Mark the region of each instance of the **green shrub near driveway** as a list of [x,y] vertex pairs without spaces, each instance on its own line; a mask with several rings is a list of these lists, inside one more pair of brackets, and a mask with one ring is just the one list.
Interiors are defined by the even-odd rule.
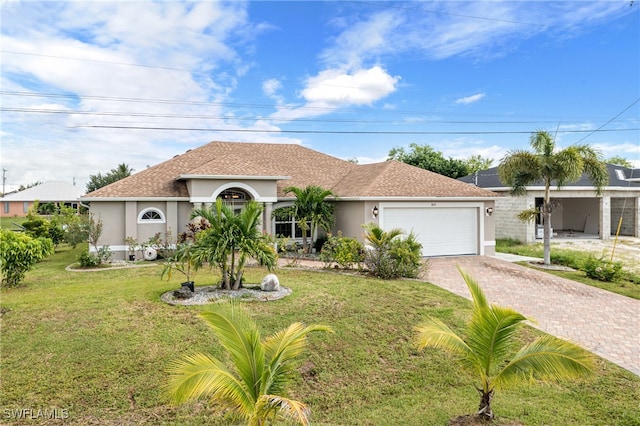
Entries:
[[601,281],[610,282],[618,281],[623,276],[622,263],[620,262],[614,262],[601,258],[597,258],[593,256],[589,256],[585,262],[583,268],[589,278],[596,279]]

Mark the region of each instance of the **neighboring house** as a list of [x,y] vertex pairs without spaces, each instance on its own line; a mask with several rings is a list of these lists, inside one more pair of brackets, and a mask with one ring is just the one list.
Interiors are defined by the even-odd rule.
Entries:
[[264,205],[263,230],[270,234],[296,238],[300,235],[293,220],[280,220],[273,217],[274,210],[291,205],[295,199],[292,194],[285,195],[282,189],[291,186],[303,188],[311,184],[334,191],[337,195],[335,214],[336,222],[333,230],[363,241],[363,223],[376,222],[384,229],[399,227],[408,232],[413,230],[422,244],[424,256],[444,255],[493,254],[495,250],[494,221],[490,215],[496,194],[434,173],[395,161],[364,165],[354,164],[298,145],[219,142],[212,142],[85,195],[81,198],[84,203],[90,203],[90,212],[103,221],[103,233],[98,245],[108,245],[120,258],[126,249],[124,241],[126,236],[144,242],[157,233],[164,235],[169,232],[173,239],[186,229],[192,209],[210,206],[219,197],[239,209],[246,200],[254,200]]
[[1,217],[22,217],[26,216],[30,208],[36,200],[41,204],[50,203],[58,205],[66,205],[78,209],[80,196],[84,194],[85,190],[65,182],[52,181],[33,186],[21,191],[8,194],[1,198],[2,206]]
[[[607,239],[615,236],[620,225],[619,235],[626,236],[640,237],[640,169],[631,169],[615,165],[607,165],[609,181],[601,196],[596,196],[594,186],[586,176],[574,183],[567,184],[558,190],[556,186],[551,186],[551,200],[554,204],[551,220],[551,225],[554,235],[560,235],[564,237],[576,237],[580,236]],[[464,182],[502,194],[495,202],[496,238],[511,238],[526,242],[532,242],[543,237],[540,217],[533,223],[522,222],[516,216],[521,211],[542,205],[544,194],[544,184],[528,186],[525,196],[510,196],[510,188],[501,182],[496,167],[458,179]]]

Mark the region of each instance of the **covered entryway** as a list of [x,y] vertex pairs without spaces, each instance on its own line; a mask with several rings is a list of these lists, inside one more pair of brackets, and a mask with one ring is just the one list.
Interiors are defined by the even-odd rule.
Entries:
[[407,233],[413,231],[416,235],[418,240],[423,246],[422,255],[428,256],[475,255],[479,254],[479,214],[480,208],[473,206],[456,206],[451,203],[447,206],[442,203],[429,203],[433,206],[426,206],[422,204],[414,205],[405,203],[401,205],[381,204],[380,222],[383,229],[401,228]]

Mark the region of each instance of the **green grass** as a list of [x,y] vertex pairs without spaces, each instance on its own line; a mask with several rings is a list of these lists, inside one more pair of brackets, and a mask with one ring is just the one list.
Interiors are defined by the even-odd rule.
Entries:
[[16,227],[13,223],[21,224],[27,220],[27,218],[25,217],[0,217],[0,228],[7,229],[15,229]]
[[[551,263],[563,265],[576,269],[576,271],[556,271],[544,269],[545,272],[582,283],[587,285],[604,289],[619,294],[636,299],[640,299],[640,276],[627,272],[623,278],[615,282],[604,282],[587,277],[585,272],[580,270],[590,254],[588,253],[575,250],[552,248],[551,253]],[[543,247],[541,243],[533,244],[523,244],[517,241],[509,239],[496,240],[496,251],[500,252],[533,257],[543,258]],[[536,268],[527,262],[520,262],[524,266]]]
[[[160,281],[161,266],[90,272],[69,272],[64,270],[83,249],[63,247],[26,276],[25,287],[1,290],[2,327],[1,354],[0,416],[13,409],[67,409],[72,424],[160,424],[227,425],[229,419],[216,415],[205,402],[171,406],[160,390],[167,376],[165,370],[171,360],[196,350],[222,355],[212,335],[196,314],[207,307],[172,307],[158,301],[161,293],[178,287],[178,280]],[[470,303],[430,284],[414,280],[384,281],[357,276],[283,268],[277,271],[282,284],[293,289],[293,295],[275,302],[245,304],[266,335],[295,321],[330,325],[336,333],[313,333],[300,377],[290,395],[311,405],[313,425],[444,425],[452,417],[473,412],[479,403],[472,376],[461,370],[454,358],[438,350],[417,351],[412,341],[414,334],[412,327],[428,316],[436,316],[459,330],[469,318]],[[529,425],[557,424],[568,425],[640,425],[640,378],[601,359],[596,376],[588,381],[526,387],[497,393],[493,404],[501,425],[511,421]],[[215,273],[200,270],[195,277],[196,285],[211,285],[217,278]],[[254,267],[247,270],[248,282],[258,282],[267,271]],[[525,328],[522,340],[530,340],[541,333]],[[128,396],[131,391],[136,401],[133,410]]]

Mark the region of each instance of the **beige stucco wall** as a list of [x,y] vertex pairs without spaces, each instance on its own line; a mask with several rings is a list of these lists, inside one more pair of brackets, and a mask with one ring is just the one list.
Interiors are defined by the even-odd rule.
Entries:
[[340,231],[345,236],[356,238],[359,242],[364,242],[362,225],[369,222],[376,221],[370,214],[367,216],[365,212],[368,206],[369,213],[376,203],[371,202],[357,201],[341,201],[337,203],[335,212],[336,222],[332,231],[334,235]]
[[90,212],[93,216],[94,220],[102,220],[103,226],[101,236],[99,239],[99,246],[108,245],[110,246],[123,244],[125,229],[125,203],[121,202],[98,202],[90,204]]
[[259,200],[265,198],[275,198],[277,194],[276,180],[258,180],[240,179],[236,180],[224,179],[217,180],[199,179],[187,180],[187,186],[191,198],[209,198],[214,201],[217,194],[221,191],[221,188],[227,189],[233,187],[243,189]]

